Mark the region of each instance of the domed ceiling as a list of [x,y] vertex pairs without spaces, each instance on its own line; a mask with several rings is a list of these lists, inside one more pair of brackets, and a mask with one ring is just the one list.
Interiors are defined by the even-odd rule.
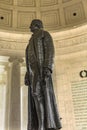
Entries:
[[4,30],[8,30],[20,32],[29,32],[28,27],[29,29],[29,25],[31,22],[31,20],[37,18],[42,20],[44,24],[44,26],[47,30],[51,31],[55,31],[79,25],[87,22],[87,0],[0,0],[0,28]]

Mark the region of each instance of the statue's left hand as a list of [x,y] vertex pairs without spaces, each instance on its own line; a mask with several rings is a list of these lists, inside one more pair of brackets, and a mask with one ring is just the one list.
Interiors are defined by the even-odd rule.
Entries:
[[48,68],[44,68],[43,73],[44,77],[49,77],[51,74],[51,70]]

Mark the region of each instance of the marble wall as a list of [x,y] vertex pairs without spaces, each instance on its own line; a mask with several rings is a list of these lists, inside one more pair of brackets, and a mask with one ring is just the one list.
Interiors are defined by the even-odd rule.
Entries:
[[[86,111],[87,105],[87,100],[86,102],[87,94],[87,87],[86,89],[87,83],[86,81],[87,79],[86,73],[87,69],[87,52],[86,47],[87,49],[87,43],[86,39],[87,35],[87,32],[84,33],[84,31],[80,32],[79,30],[75,31],[73,28],[73,33],[70,31],[63,36],[65,37],[62,37],[62,33],[61,32],[59,36],[59,40],[57,39],[54,40],[55,50],[55,73],[56,85],[54,89],[56,89],[55,94],[56,92],[57,102],[59,109],[60,115],[62,118],[61,123],[62,121],[63,130],[86,130],[87,128],[86,121],[87,123],[87,109]],[[76,34],[77,32],[77,36]],[[69,35],[70,34],[72,35]]]

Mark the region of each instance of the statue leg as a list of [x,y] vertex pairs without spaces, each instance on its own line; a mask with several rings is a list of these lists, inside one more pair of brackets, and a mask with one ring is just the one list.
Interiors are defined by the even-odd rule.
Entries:
[[44,106],[42,93],[40,87],[39,83],[38,85],[35,93],[33,93],[35,105],[38,119],[38,130],[44,130]]
[[35,99],[34,99],[37,113],[38,121],[38,126],[39,124],[38,129],[39,130],[44,130],[44,113],[43,102],[37,98],[35,96]]

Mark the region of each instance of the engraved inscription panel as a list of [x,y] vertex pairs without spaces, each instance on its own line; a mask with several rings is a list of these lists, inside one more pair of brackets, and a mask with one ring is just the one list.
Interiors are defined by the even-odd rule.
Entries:
[[77,130],[87,130],[87,80],[84,80],[80,81],[72,82],[71,86],[72,84],[72,94],[74,109],[75,118],[76,126]]

